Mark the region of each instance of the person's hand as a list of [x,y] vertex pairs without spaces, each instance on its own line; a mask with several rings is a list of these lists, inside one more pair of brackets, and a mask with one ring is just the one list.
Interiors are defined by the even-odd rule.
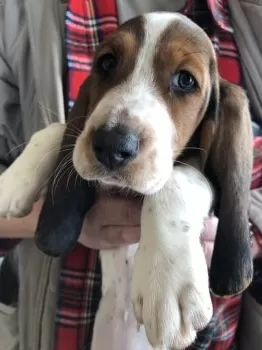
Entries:
[[[88,214],[84,222],[79,242],[85,246],[94,249],[111,249],[139,242],[140,238],[140,222],[142,203],[142,199],[140,198],[115,196],[106,191],[102,191],[98,194],[96,202]],[[205,230],[201,237],[201,239],[208,264],[210,264],[213,251],[217,225],[218,220],[215,216],[206,220],[205,225]]]
[[[79,240],[81,244],[90,248],[97,249],[109,249],[139,242],[140,238],[140,222],[142,202],[141,198],[135,198],[115,196],[105,190],[99,193],[95,204],[86,217]],[[209,264],[212,256],[217,225],[217,217],[213,217],[206,220],[205,225],[205,230],[201,238],[207,261]]]
[[201,241],[204,251],[205,254],[208,267],[210,267],[211,260],[213,252],[214,247],[214,243],[216,235],[218,220],[215,216],[213,216],[205,220],[204,227],[204,231],[202,235],[201,236]]
[[[88,214],[84,222],[79,242],[85,246],[94,249],[111,249],[139,242],[140,238],[140,222],[142,203],[142,198],[126,197],[115,195],[106,191],[101,191],[98,196],[95,204]],[[213,252],[218,220],[215,216],[207,218],[204,225],[205,229],[201,237],[201,241],[209,268]],[[261,249],[254,236],[252,239],[252,253],[254,257],[261,253]]]
[[88,214],[83,225],[82,232],[80,236],[79,242],[85,246],[94,249],[111,249],[139,242],[140,238],[140,222],[142,203],[142,199],[137,197],[125,197],[118,195],[113,195],[107,191],[102,191],[98,194],[96,202]]
[[[208,267],[210,267],[211,260],[214,248],[214,244],[215,240],[218,221],[218,219],[214,216],[207,219],[204,224],[205,228],[203,233],[201,237],[201,241],[207,261]],[[251,251],[254,258],[262,255],[261,248],[261,247],[258,243],[254,235],[251,238]]]

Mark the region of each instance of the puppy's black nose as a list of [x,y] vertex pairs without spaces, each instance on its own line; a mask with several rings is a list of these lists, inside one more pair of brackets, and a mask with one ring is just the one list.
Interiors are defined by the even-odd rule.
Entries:
[[93,138],[93,147],[95,155],[98,161],[106,167],[111,170],[115,170],[123,166],[127,165],[130,161],[136,157],[139,151],[139,139],[137,133],[133,131],[129,130],[125,127],[121,126],[117,126],[109,130],[105,128],[101,128],[96,131]]

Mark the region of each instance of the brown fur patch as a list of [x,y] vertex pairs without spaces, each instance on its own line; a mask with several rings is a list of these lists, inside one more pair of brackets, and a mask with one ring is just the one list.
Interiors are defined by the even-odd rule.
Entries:
[[[203,117],[206,110],[211,92],[211,83],[215,77],[215,72],[213,72],[211,77],[210,66],[212,61],[212,66],[216,65],[214,53],[210,43],[202,30],[195,30],[194,32],[182,21],[176,21],[168,26],[161,36],[157,45],[157,51],[154,62],[154,68],[156,84],[163,99],[167,104],[177,131],[176,135],[175,148],[181,152],[196,129]],[[187,94],[171,94],[168,83],[173,75],[181,70],[185,70],[193,74],[200,88],[193,93]],[[175,156],[179,155],[176,152]]]
[[[142,16],[132,19],[125,23],[115,32],[107,37],[106,40],[101,43],[98,48],[95,55],[91,76],[92,84],[92,91],[90,91],[90,98],[91,108],[94,109],[95,105],[99,102],[106,92],[118,85],[130,76],[134,69],[139,50],[143,44],[144,38],[144,20]],[[109,53],[114,55],[117,60],[117,67],[113,75],[110,79],[104,79],[101,77],[96,69],[97,62],[102,56]]]

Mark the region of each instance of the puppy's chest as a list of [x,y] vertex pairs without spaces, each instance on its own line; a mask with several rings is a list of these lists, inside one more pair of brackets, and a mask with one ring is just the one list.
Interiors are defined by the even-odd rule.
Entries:
[[134,244],[129,246],[120,248],[118,249],[101,251],[100,255],[102,271],[102,291],[104,296],[108,291],[113,289],[117,291],[116,295],[115,295],[117,299],[130,299],[129,296],[131,285],[132,273],[135,253],[138,247],[138,244]]
[[139,245],[135,244],[115,250],[101,251],[100,255],[102,270],[102,297],[96,317],[93,338],[92,350],[99,350],[103,349],[112,350],[151,350],[152,348],[149,344],[143,326],[138,329],[131,300],[131,285],[134,256]]

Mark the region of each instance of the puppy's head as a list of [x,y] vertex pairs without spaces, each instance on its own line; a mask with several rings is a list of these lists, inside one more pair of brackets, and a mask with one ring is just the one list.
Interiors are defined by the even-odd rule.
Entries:
[[88,117],[83,130],[76,143],[73,156],[74,166],[81,177],[87,180],[97,180],[105,184],[128,188],[143,194],[150,194],[160,189],[170,176],[174,161],[178,157],[203,118],[208,107],[212,91],[218,80],[217,75],[215,55],[212,45],[203,30],[186,17],[179,14],[161,13],[152,13],[128,21],[102,43],[97,50],[91,75],[88,81]]

